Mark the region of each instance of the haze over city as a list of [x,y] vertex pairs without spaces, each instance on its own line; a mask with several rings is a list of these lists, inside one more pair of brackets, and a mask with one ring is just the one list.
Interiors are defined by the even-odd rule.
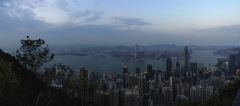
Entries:
[[107,45],[132,45],[137,43],[142,45],[157,44],[162,44],[197,45],[239,45],[240,21],[240,1],[236,0],[153,0],[144,1],[134,0],[56,0],[0,0],[0,47],[4,48],[13,47],[17,47],[17,41],[29,35],[34,38],[43,38],[51,45],[71,45],[84,44]]

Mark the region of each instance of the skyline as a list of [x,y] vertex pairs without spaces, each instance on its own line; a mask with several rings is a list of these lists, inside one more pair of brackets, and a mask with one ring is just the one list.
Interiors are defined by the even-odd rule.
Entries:
[[164,0],[158,1],[160,0],[143,1],[131,0],[112,1],[108,0],[80,0],[76,1],[70,0],[24,0],[0,0],[0,18],[1,22],[0,29],[0,47],[16,47],[20,39],[25,38],[28,34],[34,38],[42,38],[52,45],[63,45],[86,44],[103,45],[112,44],[116,45],[121,44],[132,45],[137,43],[140,44],[161,44],[196,45],[240,45],[237,39],[240,39],[239,32],[240,34],[240,6],[239,8],[240,1],[232,0],[227,1],[225,0],[198,0],[194,1],[188,0],[174,0],[170,1]]

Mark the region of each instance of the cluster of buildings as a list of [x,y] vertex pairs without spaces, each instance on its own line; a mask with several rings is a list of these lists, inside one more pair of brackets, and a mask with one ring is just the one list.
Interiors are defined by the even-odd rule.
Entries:
[[129,71],[128,66],[124,66],[121,74],[108,74],[97,72],[89,72],[85,69],[80,69],[80,75],[81,79],[87,79],[89,83],[98,86],[92,98],[93,104],[100,106],[154,106],[175,105],[184,102],[203,102],[207,100],[212,96],[218,94],[218,88],[226,84],[231,82],[235,75],[236,71],[239,67],[240,63],[240,55],[238,56],[237,54],[233,56],[231,55],[229,59],[223,59],[223,61],[219,61],[219,63],[216,67],[211,65],[207,66],[197,63],[190,62],[190,54],[187,46],[184,49],[184,57],[166,57],[166,70],[164,71],[159,70],[155,70],[151,64],[147,65],[146,69],[141,69],[137,66],[135,72]]

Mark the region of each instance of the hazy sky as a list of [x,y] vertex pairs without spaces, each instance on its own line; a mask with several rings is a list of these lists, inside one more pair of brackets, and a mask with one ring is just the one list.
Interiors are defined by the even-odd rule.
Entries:
[[159,44],[167,43],[172,44],[179,44],[183,45],[187,44],[204,45],[240,45],[240,0],[0,0],[0,47],[15,47],[18,43],[20,39],[29,35],[35,38],[42,38],[52,45],[63,45],[86,44],[96,44],[100,45],[115,44],[113,45],[122,44]]

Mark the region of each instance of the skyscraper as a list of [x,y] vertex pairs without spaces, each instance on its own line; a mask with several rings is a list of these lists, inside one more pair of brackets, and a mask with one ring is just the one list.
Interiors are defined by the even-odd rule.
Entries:
[[80,79],[83,80],[87,80],[88,78],[88,71],[85,67],[81,67],[80,70]]
[[154,76],[154,71],[152,67],[153,66],[149,64],[148,66],[147,64],[147,77],[146,77],[148,81],[149,79],[153,80]]
[[184,56],[185,66],[186,72],[190,73],[189,72],[189,64],[190,56],[189,51],[187,46],[185,46],[184,51]]
[[138,47],[137,43],[135,46],[134,53],[134,58],[137,59],[137,45]]
[[169,78],[172,74],[172,63],[171,58],[168,57],[166,63],[166,67],[167,79],[169,79]]
[[88,85],[87,83],[88,81],[88,71],[85,67],[81,67],[80,70],[80,87],[81,85],[80,90],[80,95],[79,93],[80,97],[81,99],[82,97],[81,102],[83,105],[88,104],[86,103],[88,94],[87,91],[88,87],[87,89]]
[[180,64],[179,62],[176,62],[176,71],[177,77],[181,78],[182,76],[182,74]]
[[128,70],[128,66],[126,64],[123,68],[123,75],[128,74],[129,74]]
[[136,75],[139,75],[140,73],[140,67],[136,67]]
[[230,71],[232,74],[235,69],[236,71],[236,67],[235,63],[236,59],[234,55],[230,55],[229,60],[229,65]]
[[128,70],[128,66],[125,65],[123,68],[123,88],[127,88],[128,86],[128,77],[129,73]]

